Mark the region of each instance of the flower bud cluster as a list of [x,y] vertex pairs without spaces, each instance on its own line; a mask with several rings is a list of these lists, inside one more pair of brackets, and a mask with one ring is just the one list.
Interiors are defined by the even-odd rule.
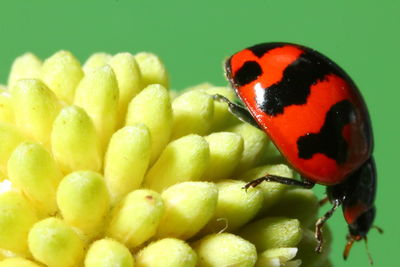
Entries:
[[230,88],[202,84],[185,90],[180,94],[169,91],[169,79],[164,65],[156,55],[144,52],[136,54],[122,53],[113,56],[103,53],[95,53],[82,65],[69,51],[59,51],[44,61],[29,53],[14,60],[7,85],[0,88],[0,224],[0,266],[48,266],[52,267],[93,266],[165,266],[169,267],[212,266],[329,266],[328,247],[319,256],[312,251],[316,241],[311,230],[318,212],[318,202],[312,191],[273,183],[263,183],[255,188],[243,189],[245,183],[268,173],[290,178],[294,175],[267,136],[260,130],[241,122],[228,112],[226,103],[213,102],[212,94],[220,94],[232,100],[236,97]]

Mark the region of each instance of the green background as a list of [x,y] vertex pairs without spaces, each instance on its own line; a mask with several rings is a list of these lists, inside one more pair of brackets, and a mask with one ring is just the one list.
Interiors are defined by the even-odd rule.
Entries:
[[[399,248],[399,180],[395,166],[398,158],[399,116],[399,48],[400,43],[399,20],[400,2],[396,0],[381,0],[291,1],[266,0],[262,1],[129,1],[125,0],[103,1],[0,1],[0,83],[6,83],[9,69],[14,58],[29,50],[44,59],[60,49],[71,50],[82,62],[92,53],[98,51],[113,53],[127,51],[134,53],[145,50],[157,53],[164,61],[170,73],[173,89],[179,89],[205,81],[220,85],[227,85],[223,75],[222,63],[224,59],[240,49],[260,42],[281,41],[300,43],[315,48],[332,58],[350,74],[359,86],[370,109],[375,135],[375,154],[379,175],[378,197],[376,203],[378,211],[376,223],[386,231],[382,236],[373,229],[369,235],[369,247],[375,261],[375,266],[400,266],[397,256]],[[339,210],[329,224],[333,227],[334,237],[332,259],[336,266],[369,266],[363,243],[355,245],[347,262],[343,262],[341,254],[345,243],[346,225]],[[321,194],[321,187],[316,190]]]

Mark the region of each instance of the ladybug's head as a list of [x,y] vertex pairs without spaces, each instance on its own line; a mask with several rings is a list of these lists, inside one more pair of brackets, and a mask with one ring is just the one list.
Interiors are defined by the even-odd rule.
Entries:
[[[352,223],[348,225],[349,229],[349,233],[347,237],[348,242],[347,242],[343,255],[344,259],[347,259],[348,256],[351,248],[354,242],[357,241],[363,240],[367,243],[367,234],[371,228],[375,217],[375,207],[372,207],[363,213]],[[372,259],[368,251],[369,258],[372,265]]]

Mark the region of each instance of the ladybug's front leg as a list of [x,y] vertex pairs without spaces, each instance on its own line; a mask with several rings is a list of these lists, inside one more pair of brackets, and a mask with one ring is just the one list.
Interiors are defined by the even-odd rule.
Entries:
[[316,185],[312,182],[307,180],[300,181],[290,178],[267,174],[266,176],[256,179],[247,183],[243,188],[247,190],[250,187],[255,187],[261,183],[265,181],[268,182],[274,182],[287,185],[297,186],[309,189]]
[[315,251],[319,253],[322,251],[323,238],[322,233],[322,229],[325,223],[333,214],[337,208],[338,207],[341,205],[341,201],[337,200],[339,199],[334,199],[332,202],[333,205],[331,209],[325,213],[322,217],[317,220],[315,227],[315,238],[317,239],[318,243],[317,247],[316,247]]
[[250,112],[245,108],[239,105],[232,102],[227,98],[226,97],[219,94],[215,94],[217,95],[213,95],[213,99],[218,101],[220,102],[224,102],[228,104],[228,108],[230,112],[243,122],[248,123],[253,126],[257,128],[260,128],[256,121],[254,119]]

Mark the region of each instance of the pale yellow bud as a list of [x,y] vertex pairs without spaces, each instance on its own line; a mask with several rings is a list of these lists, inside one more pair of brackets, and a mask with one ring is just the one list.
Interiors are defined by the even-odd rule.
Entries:
[[57,192],[57,203],[62,216],[67,223],[82,230],[84,234],[90,237],[98,233],[103,223],[109,208],[109,196],[103,177],[98,173],[90,171],[78,171],[67,175],[59,184]]
[[150,160],[152,164],[156,160],[171,138],[172,124],[172,111],[170,99],[168,92],[163,86],[156,84],[148,86],[135,97],[132,100],[129,105],[128,112],[126,118],[126,125],[133,125],[136,123],[143,123],[149,128],[152,138],[152,151]]
[[117,240],[131,249],[141,245],[155,234],[164,210],[164,205],[160,195],[152,190],[141,189],[133,191],[126,196],[124,200],[115,207],[107,230],[105,235]]
[[178,239],[172,238],[165,238],[152,243],[140,251],[136,256],[136,266],[139,267],[192,267],[196,266],[197,259],[197,255],[190,246],[183,241]]
[[52,217],[43,220],[35,224],[29,232],[28,240],[29,248],[34,258],[38,261],[48,266],[67,267],[74,267],[79,265],[83,258],[84,252],[83,242],[70,226],[61,220]]
[[316,196],[311,189],[295,188],[290,190],[286,190],[280,201],[275,204],[271,209],[268,214],[274,216],[286,216],[292,218],[297,218],[301,222],[304,227],[308,227],[313,225],[317,221],[319,205],[318,200]]
[[4,179],[8,177],[7,170],[7,163],[10,156],[14,149],[21,143],[25,140],[25,138],[18,128],[12,125],[6,123],[0,122],[0,179]]
[[161,196],[165,204],[165,211],[157,231],[157,238],[170,237],[176,237],[184,240],[188,239],[197,233],[211,218],[214,213],[217,204],[218,192],[216,185],[212,183],[204,182],[184,182],[172,186],[163,191]]
[[39,79],[41,75],[41,71],[42,63],[38,57],[32,53],[26,53],[21,56],[15,59],[11,68],[8,80],[8,86],[9,88],[13,87],[18,80],[23,79]]
[[14,253],[22,255],[29,255],[27,241],[29,231],[32,226],[38,219],[35,210],[31,204],[20,192],[14,191],[0,193],[0,249],[10,250]]
[[0,267],[42,267],[42,265],[40,265],[34,262],[27,259],[21,258],[7,258],[9,259],[5,259],[0,262]]
[[265,153],[268,143],[270,142],[268,138],[264,132],[246,123],[242,123],[240,124],[229,129],[229,130],[233,132],[241,135],[244,141],[244,149],[241,160],[237,166],[236,171],[238,173],[242,173],[255,166],[257,166],[261,157]]
[[263,200],[262,191],[258,188],[251,188],[246,191],[243,188],[246,183],[241,181],[231,180],[224,180],[216,184],[218,187],[218,201],[216,210],[212,218],[205,228],[205,233],[225,231],[234,232],[255,217],[255,216],[262,206]]
[[99,52],[93,54],[87,59],[82,68],[85,74],[86,75],[95,70],[103,66],[108,64],[108,63],[112,57],[111,55],[106,53]]
[[[289,186],[280,183],[268,182],[264,182],[257,186],[257,187],[263,191],[264,198],[263,204],[259,214],[266,214],[273,205],[281,200],[283,195],[289,187]],[[240,175],[239,179],[249,182],[258,178],[260,178],[268,174],[280,176],[288,178],[293,178],[293,172],[287,165],[281,164],[277,164],[275,165],[267,165],[251,169],[246,172],[242,175]]]
[[119,92],[118,117],[118,126],[123,125],[128,105],[132,98],[136,95],[143,89],[143,85],[141,73],[138,65],[133,55],[129,53],[119,53],[111,58],[109,64],[112,68],[116,76],[118,82]]
[[205,180],[213,181],[226,178],[231,177],[238,163],[241,159],[243,150],[243,141],[242,137],[238,134],[233,133],[229,132],[216,132],[218,133],[213,133],[205,137],[205,140],[209,143],[210,151],[210,163],[203,176]]
[[114,73],[112,69],[109,65],[106,65],[88,74],[82,79],[77,88],[75,94],[74,104],[80,107],[82,107],[91,118],[95,126],[102,147],[102,151],[104,152],[112,134],[115,131],[117,122],[118,101],[119,93],[118,84]]
[[208,134],[211,128],[212,120],[214,112],[214,101],[210,95],[204,93],[197,90],[198,91],[190,91],[181,95],[174,99],[172,103],[173,115],[173,124],[172,139],[175,139],[191,133],[202,135]]
[[168,187],[174,184],[185,181],[196,181],[201,178],[209,164],[209,147],[204,138],[197,135],[188,135],[174,141],[169,144],[164,150],[159,158],[145,176],[144,185],[145,188],[149,188],[159,192]]
[[290,261],[296,256],[298,249],[294,247],[290,248],[275,248],[266,250],[260,254],[259,253],[258,258],[255,267],[274,267],[287,266],[296,267],[301,265],[301,260],[298,260]]
[[134,259],[130,252],[125,246],[114,240],[110,239],[102,239],[94,242],[90,247],[86,255],[85,262],[84,260],[85,267],[109,267],[113,266],[118,267],[135,267]]
[[76,106],[71,106],[63,108],[54,122],[53,129],[51,134],[52,146],[52,152],[62,171],[66,174],[78,170],[88,170],[99,171],[102,165],[102,161],[99,142],[93,122],[84,110]]
[[198,256],[198,262],[196,266],[203,267],[213,267],[230,266],[253,267],[257,259],[257,253],[254,245],[238,236],[228,233],[223,233],[221,234],[215,234],[209,235],[196,242],[193,246]]
[[106,183],[111,196],[112,206],[116,203],[131,191],[140,187],[149,164],[152,143],[150,133],[147,127],[142,124],[137,124],[132,126],[127,126],[114,133],[110,141],[105,158],[104,174]]
[[11,90],[16,124],[25,134],[34,140],[43,144],[47,147],[50,147],[50,134],[53,122],[60,110],[61,106],[53,92],[48,89],[40,80],[20,80]]
[[17,187],[21,189],[28,198],[32,201],[39,211],[40,215],[46,215],[53,214],[57,211],[56,198],[56,189],[62,177],[62,175],[55,162],[52,156],[41,144],[26,142],[18,146],[11,155],[8,162],[8,172],[11,182]]
[[[214,131],[220,131],[224,129],[238,123],[239,119],[229,112],[228,108],[228,104],[224,102],[214,101],[214,113],[212,121],[211,129]],[[226,97],[231,101],[235,100],[236,96],[234,92],[231,88],[223,87],[211,87],[207,88],[203,88],[197,89],[212,96],[213,95],[218,94]]]
[[46,84],[56,95],[60,100],[64,101],[69,104],[71,104],[74,98],[75,89],[82,78],[84,74],[81,68],[79,61],[73,56],[71,52],[67,51],[59,51],[44,61],[42,68],[41,78]]
[[245,225],[247,226],[243,227],[239,233],[240,236],[252,243],[256,245],[257,251],[261,252],[271,248],[288,247],[296,247],[300,241],[302,236],[302,230],[300,226],[300,222],[296,219],[292,219],[281,217],[267,217]]
[[0,121],[8,123],[12,123],[11,124],[15,122],[14,114],[13,105],[11,94],[7,91],[1,91],[0,94]]
[[135,55],[135,58],[139,66],[143,79],[144,86],[152,84],[160,84],[166,88],[169,88],[169,81],[168,74],[163,64],[158,56],[154,54],[146,52],[142,52]]
[[310,230],[311,229],[304,229],[301,241],[298,245],[299,251],[298,256],[303,262],[302,266],[311,267],[329,267],[328,259],[329,261],[328,256],[330,252],[331,248],[332,235],[328,225],[324,225],[323,232],[323,240],[324,238],[323,248],[321,253],[316,253],[315,250],[318,244],[314,233],[314,229]]

